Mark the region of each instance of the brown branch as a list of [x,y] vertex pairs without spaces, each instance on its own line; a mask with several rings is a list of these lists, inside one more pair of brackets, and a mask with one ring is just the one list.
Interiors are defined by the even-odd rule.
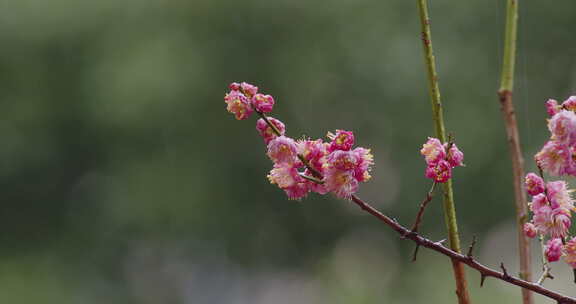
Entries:
[[[414,223],[411,230],[412,233],[417,233],[422,220],[423,215],[426,207],[428,203],[432,200],[432,195],[436,185],[436,184],[435,180],[432,185],[425,198],[421,204]],[[414,250],[412,261],[413,262],[417,261],[417,256],[419,248],[419,245],[417,244]]]
[[[519,135],[514,107],[512,101],[512,91],[506,90],[500,90],[499,94],[501,109],[504,118],[508,141],[509,149],[512,162],[513,184],[516,210],[518,247],[520,260],[520,275],[523,279],[531,281],[531,273],[530,268],[531,256],[529,240],[524,234],[523,227],[527,220],[528,214],[526,201],[527,201],[523,183],[524,173],[524,162],[520,145]],[[524,303],[531,303],[531,296],[527,293],[523,293]]]
[[561,294],[534,283],[509,275],[503,267],[503,263],[501,266],[505,271],[499,272],[480,263],[476,260],[467,256],[454,251],[442,245],[441,243],[433,241],[413,232],[374,208],[353,194],[352,201],[365,211],[376,217],[398,233],[403,237],[411,240],[420,246],[436,251],[452,259],[452,261],[459,262],[468,266],[480,272],[482,278],[481,283],[483,283],[485,277],[492,277],[534,292],[555,300],[560,303],[572,304],[576,304],[576,299]]
[[411,230],[413,232],[418,232],[419,226],[421,223],[424,212],[427,205],[432,199],[432,195],[434,191],[436,184],[435,180],[432,185],[425,198],[421,204],[414,223]]

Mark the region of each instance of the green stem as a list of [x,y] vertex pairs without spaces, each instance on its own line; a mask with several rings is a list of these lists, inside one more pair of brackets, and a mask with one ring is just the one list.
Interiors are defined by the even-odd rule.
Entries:
[[[433,118],[436,136],[441,142],[446,142],[446,137],[440,93],[438,83],[438,79],[433,51],[427,0],[417,0],[420,18],[422,39],[424,50],[424,57],[427,69],[428,82],[429,92],[431,100]],[[446,226],[448,231],[450,248],[456,252],[460,252],[460,244],[453,194],[451,179],[442,185],[444,189],[444,202],[443,202]],[[460,304],[465,304],[470,303],[465,275],[463,265],[454,259],[453,263],[454,274],[456,282],[458,299]]]
[[505,32],[504,54],[503,58],[501,78],[500,91],[506,90],[511,91],[513,90],[514,82],[514,72],[515,66],[517,31],[518,9],[518,0],[507,0],[507,7]]

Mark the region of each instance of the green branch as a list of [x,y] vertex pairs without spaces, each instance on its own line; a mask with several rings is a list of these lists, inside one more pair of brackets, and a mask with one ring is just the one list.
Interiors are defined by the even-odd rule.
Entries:
[[[420,18],[422,39],[424,50],[424,57],[427,69],[428,85],[432,108],[432,115],[434,123],[436,136],[441,142],[446,142],[446,137],[441,100],[436,69],[435,58],[433,52],[430,25],[430,20],[428,10],[427,0],[417,0]],[[461,252],[454,201],[451,179],[449,180],[443,184],[444,192],[443,202],[445,219],[449,237],[449,244],[451,249],[457,252]],[[460,304],[466,304],[470,303],[464,269],[462,264],[455,260],[452,261],[457,288],[458,299]]]

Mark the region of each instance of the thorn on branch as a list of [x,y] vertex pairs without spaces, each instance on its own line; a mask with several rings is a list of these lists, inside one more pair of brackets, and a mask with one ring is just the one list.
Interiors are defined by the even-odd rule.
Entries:
[[486,277],[484,274],[481,274],[480,288],[481,287],[483,287]]
[[468,258],[471,259],[473,258],[473,251],[477,241],[477,237],[475,236],[473,236],[473,239],[471,245],[469,247],[467,255]]
[[417,260],[417,256],[420,246],[420,244],[417,244],[415,248],[413,253],[412,262],[415,262]]
[[507,272],[506,268],[504,266],[503,262],[501,262],[500,267],[502,269],[504,278],[510,278],[509,274]]
[[443,244],[446,240],[447,239],[444,239],[440,240],[436,242],[433,243],[437,245],[443,246]]

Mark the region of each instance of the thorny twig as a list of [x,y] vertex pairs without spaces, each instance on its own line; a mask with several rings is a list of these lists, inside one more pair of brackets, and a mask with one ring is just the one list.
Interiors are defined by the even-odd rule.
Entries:
[[428,248],[466,265],[480,272],[482,278],[481,283],[483,283],[485,277],[492,277],[509,283],[534,292],[555,300],[560,303],[576,304],[576,299],[561,294],[543,287],[535,283],[526,281],[510,275],[506,271],[500,272],[488,267],[480,263],[476,260],[467,256],[454,251],[444,246],[440,242],[435,242],[422,236],[417,233],[413,233],[407,228],[398,223],[374,208],[353,194],[352,201],[365,211],[377,218],[405,238],[411,240],[422,247]]

